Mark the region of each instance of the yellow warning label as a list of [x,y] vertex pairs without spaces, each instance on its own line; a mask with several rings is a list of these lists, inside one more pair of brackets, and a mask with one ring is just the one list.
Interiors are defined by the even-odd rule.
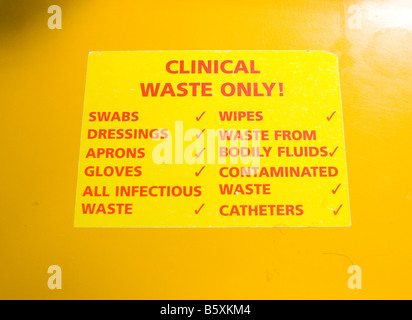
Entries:
[[350,226],[350,213],[340,90],[337,57],[327,52],[315,51],[155,51],[151,52],[93,52],[89,54],[79,167],[75,221],[75,227],[268,227],[291,226]]

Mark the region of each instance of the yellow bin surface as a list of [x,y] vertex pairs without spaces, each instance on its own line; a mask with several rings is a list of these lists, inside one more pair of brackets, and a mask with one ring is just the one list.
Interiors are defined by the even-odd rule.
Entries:
[[[412,3],[406,0],[276,1],[106,1],[55,1],[62,8],[62,29],[48,29],[50,1],[20,1],[2,0],[0,4],[1,125],[0,246],[0,298],[73,299],[298,299],[302,298],[319,299],[412,298],[412,255],[410,229],[412,221],[412,106],[411,80],[412,76]],[[352,227],[342,228],[152,229],[83,229],[73,227],[80,140],[88,53],[98,51],[172,50],[323,50],[337,55],[339,62]],[[59,265],[62,270],[62,290],[50,290],[47,285],[49,265]],[[348,289],[348,267],[356,265],[362,269],[362,290]]]

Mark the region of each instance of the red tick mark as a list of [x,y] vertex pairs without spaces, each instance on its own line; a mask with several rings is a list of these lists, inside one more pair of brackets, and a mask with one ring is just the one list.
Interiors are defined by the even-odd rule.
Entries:
[[341,209],[343,205],[340,205],[338,209],[335,211],[336,210],[333,211],[334,215],[337,215],[340,210]]
[[198,214],[204,206],[206,204],[202,204],[200,208],[197,210],[195,210],[195,213]]
[[204,152],[205,148],[203,148],[199,154],[196,154],[196,158],[199,158],[202,153]]
[[335,110],[330,117],[327,117],[327,120],[330,121],[336,112]]
[[335,194],[336,194],[336,193],[341,185],[342,184],[339,184],[336,189],[332,190],[332,193]]
[[337,146],[334,151],[331,153],[330,154],[331,157],[333,157],[338,148]]
[[199,172],[195,172],[196,176],[199,176],[205,167],[204,165],[200,170]]
[[196,117],[196,120],[199,121],[200,121],[200,120],[205,113],[204,111],[199,117]]
[[196,135],[196,138],[199,139],[202,135],[204,133],[205,129],[203,129],[199,135]]

